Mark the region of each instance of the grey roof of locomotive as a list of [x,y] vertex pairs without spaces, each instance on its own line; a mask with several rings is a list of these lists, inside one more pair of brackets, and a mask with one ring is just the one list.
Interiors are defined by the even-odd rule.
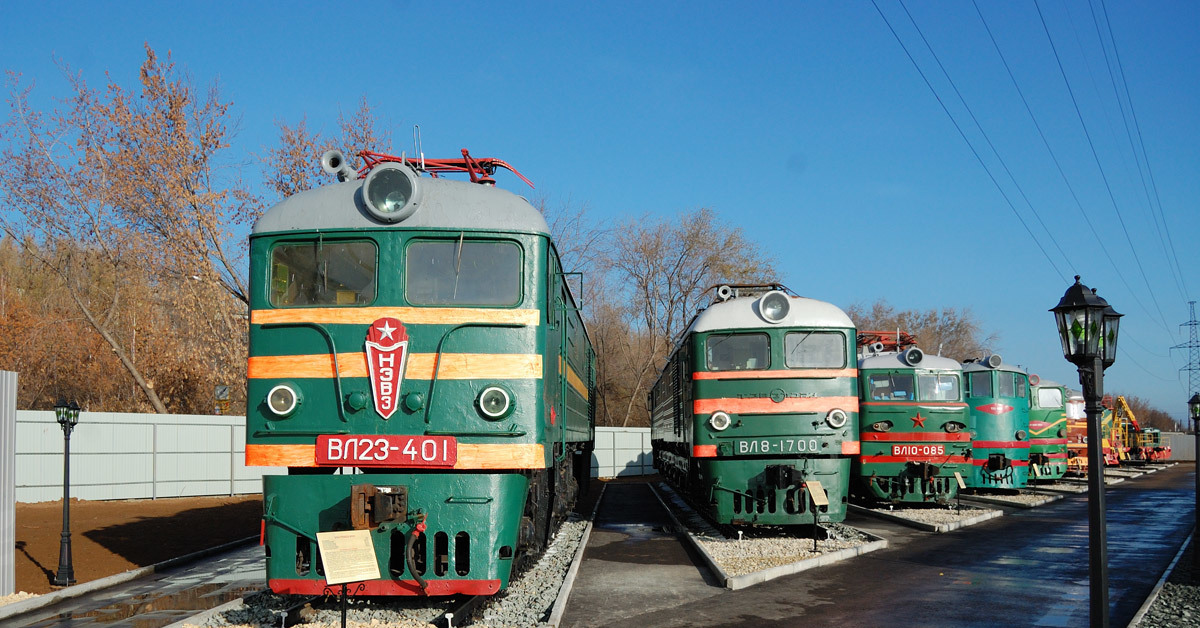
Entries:
[[469,182],[423,176],[418,179],[423,197],[421,204],[411,216],[392,225],[374,220],[366,209],[361,192],[364,179],[336,183],[305,191],[284,199],[265,212],[254,225],[253,235],[297,231],[356,229],[431,229],[499,231],[549,235],[550,231],[543,215],[523,198],[503,189]]
[[900,352],[885,352],[866,356],[859,361],[859,368],[864,370],[869,369],[921,369],[962,371],[962,365],[953,359],[925,354],[919,364],[912,366],[902,360]]
[[734,297],[726,301],[715,303],[696,315],[685,334],[715,330],[768,328],[779,327],[816,327],[853,328],[854,324],[846,314],[836,306],[829,303],[804,297],[788,296],[791,306],[787,317],[779,323],[772,324],[763,319],[758,312],[759,296]]
[[983,371],[1007,371],[1023,373],[1027,373],[1026,369],[1003,362],[998,366],[994,368],[989,367],[985,364],[977,362],[962,363],[962,369],[964,372]]

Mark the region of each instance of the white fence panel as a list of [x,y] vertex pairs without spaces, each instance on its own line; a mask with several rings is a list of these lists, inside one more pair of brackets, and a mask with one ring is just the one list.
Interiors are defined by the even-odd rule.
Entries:
[[[262,475],[284,473],[282,468],[244,467],[244,417],[193,415],[172,415],[83,412],[71,438],[71,495],[81,500],[102,500],[260,493]],[[18,502],[36,502],[60,499],[62,495],[63,436],[52,411],[18,411],[16,415],[16,450],[15,495]]]
[[608,478],[654,474],[650,433],[650,428],[623,428],[597,427],[595,433],[595,446],[591,466],[591,477]]

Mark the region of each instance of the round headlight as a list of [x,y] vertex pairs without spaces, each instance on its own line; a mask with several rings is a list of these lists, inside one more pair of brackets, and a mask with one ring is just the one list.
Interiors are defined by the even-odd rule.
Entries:
[[1018,441],[1025,440],[1027,436],[1026,430],[1016,430],[1015,437]]
[[507,391],[497,386],[490,386],[482,391],[479,396],[478,401],[479,410],[486,418],[493,419],[503,418],[511,410],[511,397]]
[[778,323],[784,320],[788,315],[790,308],[790,301],[785,293],[778,291],[771,291],[764,295],[759,302],[759,307],[760,313],[765,320],[771,323]]
[[956,422],[951,421],[943,424],[943,429],[948,433],[956,433],[962,430],[965,426],[961,424]]
[[892,426],[891,422],[885,421],[880,421],[872,424],[871,426],[873,430],[880,432],[886,432],[890,430]]
[[848,419],[848,415],[843,410],[835,408],[828,413],[825,419],[829,426],[836,429],[843,427],[846,423]]
[[363,183],[362,194],[367,208],[374,217],[383,222],[399,222],[415,212],[419,203],[419,189],[416,173],[406,166],[396,163],[387,163],[374,168]]
[[1066,428],[1060,428],[1058,431],[1058,437],[1060,438],[1064,438],[1067,436],[1067,432]]
[[709,423],[712,428],[717,431],[723,431],[731,425],[732,421],[730,415],[721,411],[714,412],[710,417]]
[[267,405],[271,412],[281,417],[285,417],[293,413],[299,404],[300,400],[298,392],[288,384],[280,384],[271,389],[267,396]]

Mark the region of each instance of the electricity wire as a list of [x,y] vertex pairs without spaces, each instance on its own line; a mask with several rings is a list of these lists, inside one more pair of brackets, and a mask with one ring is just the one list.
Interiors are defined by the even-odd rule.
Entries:
[[1173,335],[1167,324],[1156,296],[1151,286],[1119,208],[1106,173],[1103,167],[1072,88],[1040,7],[1040,0],[1033,0],[1040,19],[1072,101],[1075,111],[1080,122],[1097,166],[1129,247],[1162,323],[1164,330]]
[[1053,233],[1046,225],[1039,213],[1030,200],[976,116],[930,43],[908,9],[904,0],[899,0],[899,3],[940,69],[964,108],[967,112],[990,149],[1037,220],[1052,242],[1069,266],[1074,266],[1069,257],[1058,242]]
[[1185,276],[1182,270],[1165,216],[1162,207],[1161,199],[1145,145],[1136,111],[1121,60],[1118,47],[1114,36],[1105,1],[1100,0],[1105,22],[1113,48],[1114,56],[1129,105],[1130,113],[1134,123],[1134,128],[1146,167],[1157,207],[1151,203],[1152,212],[1156,209],[1161,220],[1170,252],[1174,264],[1171,268],[1185,301],[1190,300],[1190,293],[1187,287]]
[[878,5],[877,0],[871,0],[873,5],[929,89],[983,169],[1019,221],[1053,269],[1065,282],[1067,278],[1057,266],[1018,211],[1012,201],[1002,187],[948,108],[892,25]]

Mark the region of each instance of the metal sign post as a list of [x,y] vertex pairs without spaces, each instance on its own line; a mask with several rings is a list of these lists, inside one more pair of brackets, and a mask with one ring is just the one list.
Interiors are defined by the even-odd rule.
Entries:
[[17,384],[18,377],[16,372],[0,371],[0,597],[15,593],[15,504],[15,444]]

